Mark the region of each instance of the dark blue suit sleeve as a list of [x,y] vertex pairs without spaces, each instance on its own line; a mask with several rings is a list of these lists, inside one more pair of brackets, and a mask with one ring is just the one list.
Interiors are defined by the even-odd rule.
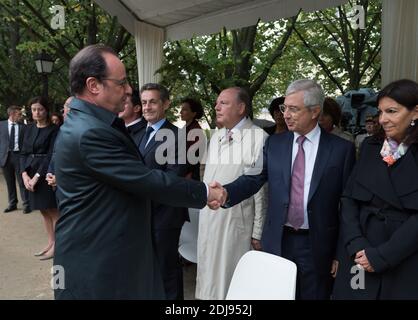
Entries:
[[263,168],[261,173],[257,175],[243,175],[231,183],[224,185],[224,187],[228,193],[228,197],[227,201],[224,206],[226,208],[231,207],[250,197],[259,191],[268,179],[267,169],[268,159],[268,145],[269,139],[267,139],[263,151]]

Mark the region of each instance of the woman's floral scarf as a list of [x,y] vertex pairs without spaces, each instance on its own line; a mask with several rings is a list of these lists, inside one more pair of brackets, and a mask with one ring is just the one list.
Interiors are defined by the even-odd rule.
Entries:
[[390,138],[386,138],[384,141],[382,148],[380,152],[382,159],[387,163],[388,167],[392,165],[408,151],[408,146],[403,143],[399,144],[394,140]]

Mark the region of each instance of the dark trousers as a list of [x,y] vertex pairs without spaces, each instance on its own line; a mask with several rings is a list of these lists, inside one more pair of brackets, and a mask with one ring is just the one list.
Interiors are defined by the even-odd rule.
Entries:
[[330,298],[332,287],[332,277],[329,275],[319,275],[315,268],[310,238],[308,233],[292,233],[285,229],[284,229],[282,241],[282,257],[283,257],[294,262],[297,266],[296,300],[329,300]]
[[16,182],[17,179],[19,185],[20,193],[23,203],[24,208],[29,208],[28,195],[28,191],[25,189],[20,171],[20,167],[19,163],[20,159],[19,153],[9,152],[8,158],[3,169],[4,177],[6,181],[7,186],[9,207],[13,207],[17,205],[18,199],[17,197]]
[[153,230],[153,238],[160,269],[162,276],[167,300],[184,300],[183,287],[183,277],[182,268],[178,251],[179,240],[181,228],[172,228],[170,229],[159,229]]

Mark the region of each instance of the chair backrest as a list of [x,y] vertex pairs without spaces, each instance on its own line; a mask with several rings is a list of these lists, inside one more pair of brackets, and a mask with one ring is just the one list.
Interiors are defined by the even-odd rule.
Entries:
[[296,278],[297,268],[294,262],[275,255],[259,251],[252,250],[244,254],[239,261],[235,269],[226,298],[226,300],[294,300],[296,289]]
[[197,242],[199,223],[199,210],[190,208],[189,211],[190,222],[185,222],[182,228],[179,241],[179,248],[178,250],[181,256],[188,261],[195,263],[197,263]]

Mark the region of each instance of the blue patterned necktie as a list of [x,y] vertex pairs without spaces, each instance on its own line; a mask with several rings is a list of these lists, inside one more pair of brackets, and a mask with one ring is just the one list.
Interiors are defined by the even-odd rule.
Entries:
[[139,149],[142,155],[143,155],[146,149],[146,145],[149,138],[151,134],[154,130],[152,127],[153,126],[148,126],[146,130],[146,132],[142,139],[140,144]]

